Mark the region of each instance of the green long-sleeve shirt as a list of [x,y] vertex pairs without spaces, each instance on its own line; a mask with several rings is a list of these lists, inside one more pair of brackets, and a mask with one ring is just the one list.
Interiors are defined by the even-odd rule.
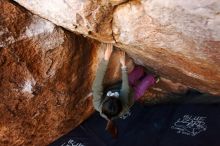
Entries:
[[[102,105],[105,100],[103,96],[103,90],[104,92],[103,85],[103,81],[105,73],[107,69],[108,63],[109,62],[103,59],[99,65],[96,75],[95,79],[92,86],[93,94],[93,105],[96,110],[100,112],[100,115],[106,119],[108,118],[102,113]],[[132,97],[133,93],[130,89],[128,81],[128,77],[127,68],[123,68],[121,69],[122,73],[122,84],[121,86],[119,98],[122,104],[122,112],[117,116],[112,119],[117,118],[121,116],[127,112],[129,108],[133,105],[134,101]]]

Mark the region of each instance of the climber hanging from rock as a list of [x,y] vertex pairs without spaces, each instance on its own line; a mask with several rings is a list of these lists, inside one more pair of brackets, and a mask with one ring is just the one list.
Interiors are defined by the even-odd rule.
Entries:
[[125,62],[125,52],[121,52],[120,60],[122,76],[122,82],[121,82],[106,89],[104,89],[103,85],[103,81],[105,73],[107,69],[108,63],[112,53],[113,49],[113,45],[111,44],[106,44],[105,47],[106,45],[104,56],[101,61],[99,65],[95,79],[92,86],[93,94],[93,105],[95,109],[99,112],[100,112],[100,115],[108,121],[106,128],[107,132],[108,130],[114,138],[117,136],[117,128],[113,125],[113,120],[122,116],[127,112],[128,112],[129,108],[133,105],[134,101],[138,100],[141,96],[143,96],[146,90],[157,82],[159,80],[153,75],[146,75],[144,71],[144,68],[140,66],[136,66],[130,74],[128,76],[127,68]]

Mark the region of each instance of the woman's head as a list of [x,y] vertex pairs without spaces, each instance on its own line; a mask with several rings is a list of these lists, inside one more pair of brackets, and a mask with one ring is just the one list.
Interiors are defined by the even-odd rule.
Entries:
[[114,117],[117,116],[121,111],[122,110],[122,106],[121,101],[116,97],[113,96],[109,97],[105,97],[107,98],[102,105],[102,113],[106,115],[109,120],[111,120],[113,116]]

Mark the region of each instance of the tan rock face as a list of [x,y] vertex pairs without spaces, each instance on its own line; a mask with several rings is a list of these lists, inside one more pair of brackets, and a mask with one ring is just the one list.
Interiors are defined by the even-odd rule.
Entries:
[[113,41],[112,35],[111,24],[113,7],[112,6],[108,1],[104,0],[96,0],[92,1],[88,0],[68,0],[64,1],[56,0],[33,0],[29,1],[23,0],[14,0],[27,8],[34,13],[39,15],[42,17],[47,19],[51,21],[59,26],[62,26],[72,31],[73,31],[104,41]]
[[220,53],[220,15],[218,15],[220,9],[216,7],[220,5],[220,1],[208,1],[200,3],[200,1],[194,1],[193,3],[186,1],[175,1],[169,0],[165,2],[159,0],[153,1],[130,2],[120,6],[114,11],[113,22],[113,29],[115,40],[124,45],[122,46],[134,59],[138,58],[137,62],[153,67],[158,73],[173,80],[198,89],[202,91],[209,92],[216,94],[220,94],[220,59],[219,61]]
[[[71,30],[105,42],[113,40],[117,42],[116,46],[122,48],[139,64],[150,67],[166,78],[183,84],[189,87],[195,88],[202,91],[220,95],[220,38],[220,3],[218,0],[206,1],[195,0],[195,1],[167,0],[166,2],[162,0],[147,1],[143,0],[125,1],[109,1],[111,4],[100,1],[89,1],[91,0],[79,1],[75,0],[63,1],[48,1],[38,0],[36,1],[14,0],[26,8],[39,15],[50,20],[55,23]],[[91,23],[90,27],[86,28],[87,22]],[[77,23],[77,20],[83,20],[82,23]],[[77,19],[79,13],[82,19]],[[115,9],[111,9],[113,4]],[[77,25],[76,28],[70,26]],[[112,37],[113,30],[113,39]]]

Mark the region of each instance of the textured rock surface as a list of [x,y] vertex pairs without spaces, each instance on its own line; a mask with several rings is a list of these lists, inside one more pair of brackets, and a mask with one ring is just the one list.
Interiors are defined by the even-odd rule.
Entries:
[[[82,34],[104,41],[111,41],[113,40],[112,35],[111,24],[113,7],[111,5],[108,1],[104,0],[96,0],[92,1],[88,0],[47,0],[48,1],[42,0],[33,0],[29,1],[23,0],[17,0],[19,1],[14,0],[22,5],[27,8],[34,13],[39,15],[42,17],[47,19],[60,26],[62,26],[72,31],[75,31]],[[115,4],[114,0],[113,3]]]
[[202,1],[198,0],[193,1],[169,0],[165,1],[161,0],[136,0],[127,2],[125,1],[110,1],[114,5],[121,4],[114,7],[103,1],[93,1],[87,0],[83,1],[77,0],[70,0],[66,1],[52,0],[47,1],[41,0],[32,0],[28,1],[22,0],[14,0],[26,8],[39,15],[50,20],[56,24],[64,27],[68,29],[102,41],[117,41],[116,46],[123,48],[131,57],[135,59],[136,63],[151,67],[161,75],[175,82],[179,82],[189,87],[195,88],[202,91],[220,95],[220,92],[220,17],[220,2],[216,0],[209,1],[205,0]]
[[[24,9],[5,0],[0,0],[1,11],[0,16],[0,92],[0,145],[3,146],[13,145],[17,146],[24,145],[46,145],[75,127],[87,118],[93,111],[91,100],[91,86],[97,67],[99,61],[104,52],[100,43],[70,33],[56,26],[50,22],[28,12]],[[120,79],[119,69],[120,67],[118,57],[119,53],[115,52],[112,57],[106,79],[105,84],[114,83]],[[129,68],[132,68],[132,62],[128,60]]]
[[94,76],[95,69],[94,65],[98,60],[98,50],[96,48],[98,43],[88,40],[82,37],[71,34],[56,26],[50,22],[29,13],[24,9],[14,5],[5,0],[0,0],[1,13],[0,14],[0,92],[0,146],[17,145],[46,145],[54,139],[70,130],[79,124],[93,112],[90,99],[85,98],[91,91],[91,83]]
[[152,1],[130,2],[117,7],[114,13],[113,20],[113,30],[116,41],[123,44],[126,51],[134,58],[138,58],[137,62],[153,67],[158,73],[170,79],[198,89],[202,91],[210,92],[214,94],[220,94],[220,45],[220,2],[215,0],[209,1],[179,1],[169,0],[165,2],[160,0],[156,0]]

